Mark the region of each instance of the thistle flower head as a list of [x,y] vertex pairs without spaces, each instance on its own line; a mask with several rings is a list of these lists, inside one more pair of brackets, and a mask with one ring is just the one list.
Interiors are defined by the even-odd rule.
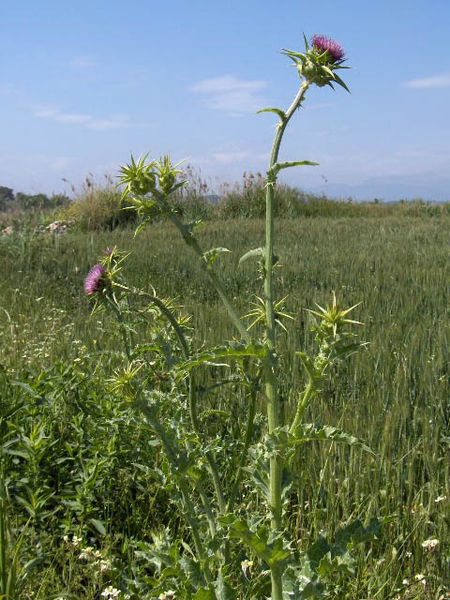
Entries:
[[104,282],[103,277],[106,271],[105,267],[98,263],[91,268],[86,277],[84,283],[84,290],[87,295],[94,295],[101,289]]
[[343,60],[345,53],[344,49],[340,45],[339,43],[328,37],[324,35],[320,34],[315,34],[311,40],[312,47],[321,53],[328,52],[331,58],[335,61]]
[[336,70],[348,68],[342,64],[345,60],[345,52],[338,42],[322,34],[315,34],[311,39],[311,44],[304,35],[305,49],[304,53],[292,50],[283,50],[283,53],[290,57],[296,65],[298,73],[309,85],[314,84],[320,87],[327,85],[333,87],[336,83],[349,91],[343,80],[337,75]]

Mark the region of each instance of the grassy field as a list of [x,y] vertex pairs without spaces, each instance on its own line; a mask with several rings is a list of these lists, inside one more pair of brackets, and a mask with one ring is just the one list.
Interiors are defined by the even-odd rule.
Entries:
[[[142,562],[151,533],[168,527],[183,534],[176,514],[168,506],[169,494],[151,468],[158,456],[138,415],[114,403],[104,383],[120,361],[117,336],[104,312],[92,315],[82,289],[85,274],[105,248],[114,246],[131,253],[124,269],[128,281],[137,286],[154,286],[160,296],[174,298],[192,318],[193,334],[198,343],[216,344],[233,336],[223,310],[199,266],[169,224],[159,222],[133,239],[133,231],[0,237],[0,342],[2,433],[3,516],[11,531],[10,550],[21,535],[20,565],[36,556],[41,562],[25,579],[20,598],[80,597],[94,600],[108,584],[127,589],[133,599],[145,597],[145,578],[150,576]],[[293,351],[312,348],[311,319],[305,309],[328,303],[333,289],[344,306],[361,302],[354,316],[365,324],[360,335],[370,344],[339,373],[312,408],[311,419],[340,427],[363,439],[376,452],[374,456],[334,445],[307,445],[296,459],[304,470],[304,479],[290,501],[292,527],[302,545],[322,531],[332,535],[338,525],[356,517],[366,522],[371,516],[390,517],[378,539],[357,552],[353,577],[339,583],[334,599],[448,599],[449,559],[449,343],[450,303],[449,217],[326,218],[278,220],[276,248],[281,267],[277,271],[277,297],[287,296],[286,308],[295,317],[279,343],[286,353],[281,393],[287,398],[289,389],[300,384],[303,374]],[[260,289],[251,260],[238,267],[239,256],[263,243],[264,226],[261,220],[209,221],[197,233],[205,248],[224,246],[232,250],[218,261],[229,292],[244,315]],[[204,406],[245,413],[245,398],[237,391],[231,399],[225,392],[213,395]],[[88,553],[80,560],[80,548],[89,545],[102,557]],[[111,561],[108,568],[100,569],[99,560]],[[144,582],[136,593],[131,580]],[[431,549],[425,540],[440,540]],[[284,411],[294,410],[286,399]]]

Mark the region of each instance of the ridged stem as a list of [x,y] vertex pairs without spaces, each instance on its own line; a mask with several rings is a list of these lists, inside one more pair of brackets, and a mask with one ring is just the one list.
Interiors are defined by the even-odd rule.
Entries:
[[[267,174],[266,209],[265,275],[264,288],[266,327],[266,355],[264,363],[265,369],[265,388],[267,403],[268,431],[272,433],[280,424],[280,413],[278,395],[278,383],[275,347],[276,334],[275,329],[275,318],[273,288],[274,245],[274,191],[277,174],[276,167],[282,138],[288,122],[300,104],[309,84],[305,81],[301,86],[292,104],[280,119],[273,142],[269,166]],[[282,531],[282,506],[281,491],[282,459],[277,455],[270,458],[269,487],[269,504],[272,516],[271,527],[275,534]],[[271,569],[272,593],[272,600],[282,600],[283,593],[282,588],[281,572],[276,564]]]

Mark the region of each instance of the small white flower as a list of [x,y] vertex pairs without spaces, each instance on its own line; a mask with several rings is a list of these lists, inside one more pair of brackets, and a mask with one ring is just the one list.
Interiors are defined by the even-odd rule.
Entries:
[[438,504],[445,501],[447,498],[448,497],[444,495],[440,495],[442,496],[438,496],[435,500],[435,503]]
[[440,543],[441,542],[437,539],[428,539],[424,541],[423,541],[421,545],[427,551],[433,551]]
[[415,575],[416,582],[417,581],[423,584],[424,585],[426,585],[426,582],[425,575],[421,573]]
[[104,589],[100,596],[102,596],[108,600],[112,600],[114,598],[118,598],[120,595],[120,590],[119,590],[111,585],[108,586],[108,587]]
[[173,590],[169,590],[159,595],[158,600],[175,600],[176,598],[175,593]]
[[82,542],[82,538],[79,537],[75,535],[73,535],[72,540],[72,545],[76,547],[79,546],[80,542]]
[[108,600],[112,600],[118,598],[120,594],[120,590],[111,586],[108,586],[100,595]]
[[102,559],[95,564],[98,565],[100,572],[103,572],[101,573],[108,571],[111,567],[111,561],[106,559]]
[[403,579],[402,583],[404,586],[408,586],[409,584],[409,580],[405,578],[406,579]]
[[94,551],[93,547],[89,546],[88,547],[81,549],[81,554],[80,552],[79,559],[82,560],[88,560],[94,555]]

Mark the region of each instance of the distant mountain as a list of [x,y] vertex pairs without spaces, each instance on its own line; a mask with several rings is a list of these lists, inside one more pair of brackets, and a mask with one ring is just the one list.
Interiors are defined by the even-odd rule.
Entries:
[[407,176],[375,177],[358,184],[354,185],[342,183],[325,183],[320,186],[316,186],[310,190],[315,193],[322,193],[331,198],[351,198],[361,201],[367,200],[372,201],[376,198],[388,202],[403,199],[411,200],[420,198],[426,201],[445,202],[450,202],[450,179],[439,178],[431,174]]

